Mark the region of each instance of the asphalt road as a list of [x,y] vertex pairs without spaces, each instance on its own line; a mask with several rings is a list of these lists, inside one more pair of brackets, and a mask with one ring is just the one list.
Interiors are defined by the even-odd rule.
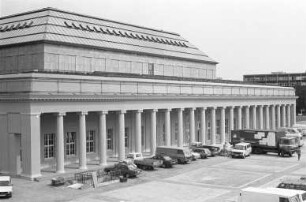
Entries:
[[266,187],[271,186],[276,186],[281,179],[290,176],[299,176],[306,175],[306,145],[302,149],[302,158],[298,162],[296,154],[292,157],[279,157],[275,154],[259,155],[252,155],[244,159],[234,159],[222,156],[212,157],[208,159],[198,160],[186,165],[177,165],[173,168],[167,169],[161,168],[151,171],[143,171],[139,177],[130,179],[125,183],[115,183],[99,187],[95,189],[91,188],[80,190],[76,190],[65,187],[50,187],[50,181],[32,182],[20,179],[13,179],[14,187],[14,196],[10,199],[1,199],[0,201],[32,201],[46,202],[50,201],[93,202],[124,202],[131,201],[140,202],[185,201],[220,202],[235,202],[240,189],[245,187],[252,186],[258,187],[262,186]]

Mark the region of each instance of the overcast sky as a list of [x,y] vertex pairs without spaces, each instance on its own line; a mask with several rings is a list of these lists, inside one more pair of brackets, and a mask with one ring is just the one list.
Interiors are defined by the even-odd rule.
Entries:
[[174,32],[178,33],[219,63],[217,67],[217,76],[226,79],[242,80],[244,74],[270,73],[278,71],[293,72],[306,72],[306,0],[0,0],[1,16],[47,7],[51,7],[93,16]]

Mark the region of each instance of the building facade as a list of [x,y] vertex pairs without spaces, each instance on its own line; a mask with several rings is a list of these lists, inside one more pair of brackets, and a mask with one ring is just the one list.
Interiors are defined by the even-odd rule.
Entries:
[[178,34],[83,15],[50,8],[43,9],[0,18],[0,131],[0,172],[23,176],[31,179],[42,176],[42,169],[52,168],[54,172],[64,173],[66,164],[78,163],[80,169],[87,169],[88,162],[95,161],[101,166],[105,166],[110,158],[123,160],[127,152],[135,151],[154,154],[156,146],[163,145],[184,147],[195,141],[200,141],[206,144],[224,143],[229,140],[229,131],[233,129],[246,128],[273,129],[283,126],[289,126],[295,123],[295,106],[296,98],[293,88],[248,84],[240,82],[216,80],[216,62]]
[[306,113],[306,73],[292,73],[278,72],[274,72],[270,74],[260,74],[244,75],[243,79],[245,82],[256,83],[264,84],[269,85],[274,85],[288,87],[294,87],[296,96],[297,96],[296,111],[302,114]]

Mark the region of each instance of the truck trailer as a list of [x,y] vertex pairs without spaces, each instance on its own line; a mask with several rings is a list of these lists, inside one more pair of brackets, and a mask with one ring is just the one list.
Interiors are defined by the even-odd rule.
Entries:
[[244,129],[240,130],[232,130],[231,133],[231,143],[235,145],[236,144],[240,142],[246,142],[251,144],[253,153],[266,153],[268,152],[279,153],[277,154],[283,156],[287,154],[290,156],[295,153],[298,147],[298,139],[295,137],[287,137],[285,131],[265,130],[257,130]]

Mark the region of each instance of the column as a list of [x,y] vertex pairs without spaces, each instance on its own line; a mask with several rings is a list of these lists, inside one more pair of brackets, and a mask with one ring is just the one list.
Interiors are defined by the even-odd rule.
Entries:
[[41,159],[41,144],[40,140],[41,135],[40,114],[36,113],[32,113],[30,114],[22,114],[21,117],[21,138],[22,144],[21,142],[22,148],[22,176],[29,179],[33,179],[41,176],[41,163],[40,165]]
[[195,108],[191,108],[189,112],[190,112],[190,143],[194,142],[195,140],[195,119],[194,115],[195,116],[194,114]]
[[282,107],[282,127],[286,127],[286,118],[285,105],[280,106]]
[[234,107],[231,106],[229,110],[229,125],[230,131],[234,130]]
[[211,112],[211,144],[215,144],[216,142],[216,108],[214,107],[212,107]]
[[171,122],[170,115],[171,109],[166,109],[165,114],[165,142],[166,146],[170,146],[171,144]]
[[225,107],[222,107],[221,110],[221,121],[220,119],[221,127],[220,125],[221,132],[220,130],[221,134],[221,144],[224,144],[225,142]]
[[103,111],[99,112],[99,120],[98,129],[99,135],[98,133],[99,139],[99,165],[103,166],[106,165],[107,165],[107,143],[106,120],[106,116],[108,112],[106,111]]
[[256,117],[257,119],[257,114],[256,107],[258,106],[254,105],[252,108],[252,123],[253,127],[251,128],[256,129],[257,127],[257,122]]
[[265,126],[267,127],[265,127],[267,130],[270,129],[270,120],[269,116],[270,118],[269,113],[269,105],[265,106],[265,112],[266,120],[265,118],[266,123]]
[[65,172],[64,167],[64,157],[65,155],[64,150],[65,152],[64,143],[64,125],[63,116],[65,116],[65,113],[57,113],[57,136],[56,141],[57,145],[56,148],[56,173],[63,173]]
[[259,105],[259,129],[262,130],[263,128],[263,106],[261,105]]
[[277,128],[280,128],[281,126],[281,116],[280,109],[280,105],[276,105],[276,110],[277,124]]
[[245,106],[245,128],[248,129],[250,128],[250,119],[249,106]]
[[237,121],[238,125],[237,123],[238,126],[238,129],[242,129],[242,107],[240,106],[237,107],[238,117]]
[[151,155],[154,155],[155,154],[156,146],[156,112],[158,111],[157,109],[153,109],[151,112]]
[[179,108],[177,112],[178,112],[178,147],[183,147],[183,110],[185,109]]
[[80,137],[79,146],[80,150],[79,155],[79,169],[87,169],[86,149],[86,118],[87,112],[80,112],[79,115],[79,139]]
[[136,113],[136,125],[135,129],[136,129],[135,133],[136,133],[135,137],[136,141],[135,150],[136,152],[140,153],[142,152],[141,143],[141,117],[143,110],[137,110]]
[[287,126],[290,127],[291,127],[291,116],[290,111],[291,113],[290,109],[290,105],[288,104],[286,108],[287,108]]
[[125,115],[126,111],[125,110],[121,110],[118,115],[119,115],[119,133],[118,142],[119,142],[118,146],[119,151],[118,160],[121,161],[125,159]]
[[292,125],[295,125],[296,123],[296,104],[294,104],[296,103],[292,104]]
[[205,132],[206,130],[206,122],[205,117],[206,119],[205,112],[206,108],[204,107],[203,106],[200,110],[200,140],[204,145],[206,142]]
[[275,110],[275,105],[271,105],[271,129],[274,130],[276,129],[275,118],[276,117]]

